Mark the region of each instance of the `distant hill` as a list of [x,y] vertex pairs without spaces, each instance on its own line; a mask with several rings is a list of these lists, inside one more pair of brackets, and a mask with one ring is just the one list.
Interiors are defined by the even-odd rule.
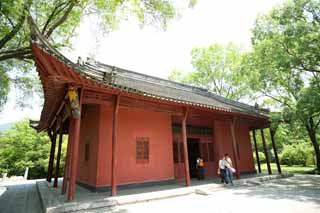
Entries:
[[11,128],[14,124],[14,122],[10,123],[0,124],[0,132],[3,132]]

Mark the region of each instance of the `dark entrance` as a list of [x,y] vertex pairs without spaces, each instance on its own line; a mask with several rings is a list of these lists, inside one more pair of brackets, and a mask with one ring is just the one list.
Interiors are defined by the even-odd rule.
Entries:
[[200,157],[199,140],[200,139],[188,138],[187,141],[188,153],[189,167],[190,177],[193,178],[197,178],[197,174],[196,163],[197,158]]

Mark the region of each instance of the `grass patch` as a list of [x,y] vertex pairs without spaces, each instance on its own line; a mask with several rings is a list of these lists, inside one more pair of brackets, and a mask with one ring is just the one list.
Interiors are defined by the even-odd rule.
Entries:
[[[315,172],[316,167],[314,166],[307,166],[295,165],[291,166],[285,165],[281,165],[281,168],[282,172],[294,173],[307,174],[314,174]],[[273,173],[277,173],[277,165],[275,163],[271,163],[271,169]],[[265,163],[263,164],[261,164],[261,168],[262,172],[267,172],[267,164]],[[256,168],[258,171],[257,167],[256,165]]]

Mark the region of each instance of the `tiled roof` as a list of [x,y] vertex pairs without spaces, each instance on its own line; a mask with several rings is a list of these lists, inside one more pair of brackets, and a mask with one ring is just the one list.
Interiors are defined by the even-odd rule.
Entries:
[[87,62],[83,63],[81,67],[86,74],[90,76],[94,71],[96,75],[100,72],[100,76],[94,75],[102,80],[104,74],[110,76],[105,83],[115,85],[120,87],[132,89],[141,93],[148,94],[167,99],[194,104],[211,108],[215,108],[226,111],[239,112],[259,116],[266,115],[268,111],[261,109],[257,109],[253,106],[248,105],[240,102],[230,100],[215,94],[205,89],[184,84],[143,74],[112,66],[91,60],[87,60]]
[[37,40],[33,42],[44,51],[55,57],[76,72],[85,77],[97,82],[105,85],[105,86],[140,94],[141,95],[169,101],[188,104],[208,108],[231,112],[238,112],[260,117],[266,117],[268,112],[267,110],[262,109],[258,109],[254,107],[240,102],[229,100],[221,96],[215,94],[205,89],[188,85],[175,82],[168,80],[139,73],[101,63],[90,59],[86,60],[86,62],[74,63],[61,54],[61,53],[51,46],[47,40],[40,34],[36,28],[34,28],[34,34],[36,34]]

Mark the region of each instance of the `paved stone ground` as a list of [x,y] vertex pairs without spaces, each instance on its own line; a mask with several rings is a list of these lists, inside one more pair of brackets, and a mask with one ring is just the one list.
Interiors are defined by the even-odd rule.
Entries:
[[42,211],[39,198],[36,189],[35,182],[33,181],[28,181],[20,183],[19,183],[15,185],[10,184],[12,185],[3,186],[5,185],[0,186],[0,213],[41,213]]
[[[80,211],[83,212],[109,212],[118,213],[171,212],[177,212],[192,213],[196,212],[213,213],[245,213],[249,212],[256,213],[256,212],[263,213],[277,212],[286,213],[320,213],[320,176],[302,175],[297,175],[293,177],[266,182],[261,185],[251,186],[226,187],[226,190],[222,190],[216,191],[210,195],[205,196],[203,195],[193,194],[186,196],[135,204],[125,205],[120,206],[110,209],[97,209],[93,211]],[[41,212],[40,202],[35,187],[34,182],[28,182],[24,184],[8,186],[7,191],[0,185],[0,213],[5,212],[13,213],[28,212],[36,213]]]
[[255,213],[257,212],[262,213],[278,212],[285,213],[320,213],[320,176],[297,175],[290,178],[270,181],[258,186],[244,187],[226,187],[226,190],[217,191],[211,195],[205,196],[193,194],[187,196],[174,198],[143,203],[120,206],[112,210],[108,209],[91,211],[89,212],[109,212],[138,213],[151,212],[155,213],[170,212],[177,212],[192,213],[196,212],[207,213],[246,213],[250,212]]
[[[190,188],[199,186],[203,186],[207,184],[214,185],[220,187],[220,178],[209,178],[200,181],[195,179],[191,179],[191,187],[186,188],[184,180],[174,182],[163,185],[157,185],[145,187],[132,188],[122,189],[118,189],[117,195],[122,198],[124,196],[132,195],[140,197],[145,193],[151,192],[154,193],[160,192],[161,194],[167,190],[177,190],[181,189],[183,191],[191,191]],[[80,202],[97,200],[106,198],[110,198],[110,192],[104,192],[96,193],[92,192],[85,188],[77,184],[76,187],[75,198],[74,202]],[[43,186],[43,184],[50,187],[44,187],[42,192],[40,193],[44,194],[44,198],[50,199],[47,194],[52,194],[56,199],[56,200],[62,204],[66,201],[66,195],[61,195],[62,177],[58,183],[58,187],[53,189],[52,184],[54,183],[47,183],[44,179],[40,185]],[[240,180],[248,180],[253,178],[268,177],[272,177],[265,174],[253,174],[249,175],[243,175]]]
[[[135,203],[147,202],[155,200],[172,198],[173,197],[184,196],[195,193],[205,195],[210,194],[218,190],[222,190],[224,189],[220,183],[220,178],[209,178],[201,181],[192,179],[190,187],[185,187],[185,181],[175,181],[164,185],[160,185],[144,187],[120,189],[118,191],[118,196],[110,197],[110,192],[100,193],[94,193],[85,188],[78,185],[76,187],[75,200],[72,202],[66,202],[66,196],[61,194],[61,190],[62,178],[58,184],[58,188],[53,188],[52,183],[48,184],[45,180],[41,181],[37,181],[37,187],[39,190],[43,208],[50,212],[73,211],[78,211],[87,209],[104,208],[112,208],[117,205],[125,205]],[[249,175],[244,175],[241,180],[237,180],[235,184],[242,184],[251,182],[255,185],[261,181],[278,178],[281,176],[276,175],[266,176],[265,174],[253,174]],[[286,175],[280,177],[288,177]]]

